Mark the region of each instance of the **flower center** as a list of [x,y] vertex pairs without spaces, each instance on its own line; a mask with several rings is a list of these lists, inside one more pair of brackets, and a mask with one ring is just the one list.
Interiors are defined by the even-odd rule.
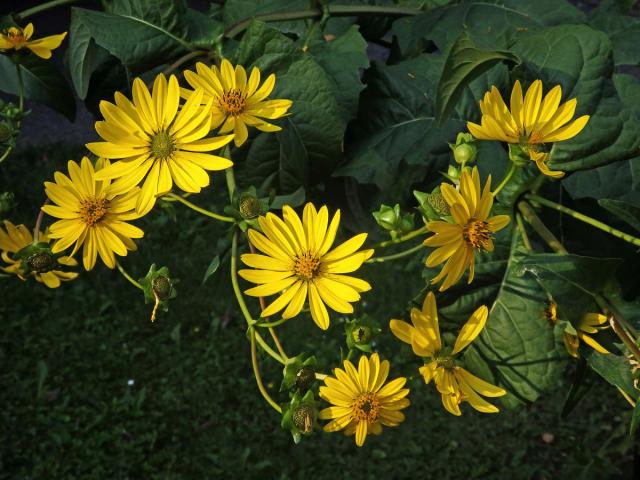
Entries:
[[380,404],[375,394],[371,393],[364,393],[356,399],[353,405],[353,416],[359,421],[375,422],[379,415]]
[[80,215],[88,227],[92,227],[102,219],[108,211],[109,203],[107,199],[103,198],[91,198],[89,199],[85,199],[81,201],[80,211]]
[[477,249],[483,248],[482,249],[486,250],[492,237],[492,232],[489,228],[488,224],[486,221],[470,218],[466,225],[463,228],[463,237],[467,243]]
[[227,112],[228,115],[236,116],[240,114],[244,111],[246,100],[246,98],[239,89],[233,89],[224,93],[219,102],[220,107]]
[[451,370],[455,367],[454,359],[452,356],[442,356],[435,359],[438,367],[439,367],[443,368],[447,370]]
[[11,27],[6,31],[6,35],[8,39],[12,44],[17,45],[24,43],[27,40],[24,35],[22,30],[15,27]]
[[544,315],[549,324],[553,325],[558,322],[557,321],[557,305],[554,301],[549,301],[545,308]]
[[176,149],[173,139],[168,132],[164,131],[160,131],[151,137],[150,147],[151,151],[156,159],[162,160],[167,158],[171,156]]
[[301,279],[305,281],[311,281],[317,274],[320,268],[320,260],[313,256],[308,251],[297,256],[295,260],[294,267],[294,273]]

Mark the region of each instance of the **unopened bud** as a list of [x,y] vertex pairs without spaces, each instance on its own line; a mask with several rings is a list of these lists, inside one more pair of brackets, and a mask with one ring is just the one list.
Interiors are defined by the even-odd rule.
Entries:
[[353,341],[357,345],[365,345],[371,342],[372,335],[372,331],[370,327],[361,325],[353,329],[352,334]]
[[300,430],[305,433],[310,433],[313,428],[313,422],[314,410],[312,406],[307,404],[303,404],[296,409],[293,415],[293,422],[294,426]]
[[477,147],[474,145],[465,143],[465,144],[458,145],[454,148],[453,152],[455,161],[459,164],[466,164],[471,163],[474,161],[477,151]]
[[159,275],[153,279],[152,286],[153,291],[158,297],[161,301],[166,300],[169,296],[171,292],[171,282],[169,278],[163,275]]
[[238,206],[240,213],[244,219],[250,219],[254,218],[258,216],[262,213],[261,208],[260,201],[254,196],[249,194],[245,194],[240,197]]
[[298,389],[302,391],[306,391],[311,385],[315,379],[315,372],[312,367],[306,366],[301,369],[297,374],[296,378],[296,382],[295,384]]

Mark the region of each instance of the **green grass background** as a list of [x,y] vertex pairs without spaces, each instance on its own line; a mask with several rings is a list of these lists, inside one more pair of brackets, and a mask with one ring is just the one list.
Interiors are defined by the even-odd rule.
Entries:
[[[443,411],[436,389],[417,378],[410,380],[412,406],[406,410],[407,421],[398,428],[386,429],[381,437],[369,437],[363,448],[357,448],[352,438],[319,432],[295,446],[288,432],[280,430],[280,419],[261,398],[252,375],[245,325],[228,287],[228,268],[202,285],[203,276],[224,231],[212,221],[176,204],[177,222],[162,209],[137,222],[146,232],[139,251],[122,260],[134,277],[143,277],[151,262],[167,265],[178,279],[178,297],[153,325],[149,320],[151,305],[145,305],[141,294],[117,273],[102,266],[57,290],[12,278],[0,279],[0,479],[169,479],[248,478],[275,479],[464,478],[554,479],[559,478],[631,478],[632,442],[627,433],[628,407],[616,391],[599,380],[566,420],[559,416],[571,381],[573,367],[568,368],[565,382],[534,404],[495,415],[478,414],[465,404],[463,417],[456,418]],[[388,334],[388,318],[403,316],[410,296],[420,289],[420,267],[418,259],[408,265],[396,264],[383,269],[365,268],[362,274],[376,286],[360,306],[382,325],[384,335],[379,347],[382,356],[393,358],[392,375],[415,375],[418,362]],[[0,170],[0,190],[15,192],[17,204],[7,217],[32,226],[44,195],[42,184],[81,150],[55,146],[11,156]],[[316,353],[326,371],[338,362],[343,328],[336,319],[326,336],[307,317],[290,322],[280,330],[289,356],[305,351]],[[197,204],[219,210],[224,192],[224,179],[216,175],[211,189],[196,198]],[[261,371],[276,397],[282,371],[269,358],[260,357]]]

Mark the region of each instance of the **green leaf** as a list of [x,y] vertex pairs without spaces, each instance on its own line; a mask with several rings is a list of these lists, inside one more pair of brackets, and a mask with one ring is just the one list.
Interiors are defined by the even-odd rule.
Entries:
[[600,199],[604,198],[624,200],[640,206],[640,192],[638,188],[640,184],[640,156],[630,160],[619,161],[594,169],[584,171],[574,172],[561,183],[573,199],[590,198]]
[[304,203],[305,197],[305,190],[302,186],[295,191],[292,194],[276,196],[270,206],[270,208],[275,209],[281,209],[284,205],[288,205],[292,207],[296,207],[300,206]]
[[465,353],[464,359],[470,370],[488,381],[503,386],[508,392],[508,396],[502,397],[504,405],[512,407],[522,403],[534,401],[542,392],[556,386],[563,367],[562,363],[566,357],[558,353],[559,338],[553,328],[545,321],[544,310],[547,297],[535,277],[526,274],[521,263],[526,257],[517,230],[513,237],[512,253],[508,261],[507,269],[490,312],[485,328]]
[[440,123],[446,119],[462,94],[466,85],[498,63],[504,61],[516,64],[521,63],[518,57],[506,51],[490,51],[478,49],[470,38],[467,32],[463,32],[458,38],[449,51],[437,89],[436,104],[435,109],[437,118]]
[[636,230],[640,231],[640,208],[629,204],[623,201],[608,199],[602,199],[597,202],[598,204],[630,225]]
[[632,385],[631,367],[626,357],[612,354],[604,354],[594,351],[586,358],[589,366],[603,378],[612,385],[618,387],[633,397],[637,395],[637,392]]
[[191,8],[187,8],[184,17],[184,21],[188,32],[187,37],[192,45],[204,48],[211,48],[224,32],[223,24],[207,15]]
[[622,15],[614,11],[603,11],[600,8],[590,14],[589,21],[589,25],[596,29],[606,33],[611,40],[613,45],[613,55],[615,65],[636,65],[640,63],[640,49],[637,47],[640,43],[640,19],[626,15]]
[[[307,0],[228,0],[224,2],[223,15],[223,21],[226,28],[230,27],[258,15],[306,10],[310,7]],[[301,36],[306,30],[304,19],[289,21],[269,22],[272,27],[285,33],[295,33]]]
[[214,274],[218,269],[220,265],[220,259],[219,255],[216,255],[212,260],[209,265],[204,275],[202,282],[204,284],[210,276]]
[[[65,115],[71,122],[75,117],[76,107],[74,99],[68,84],[56,67],[54,62],[48,61],[31,54],[20,56],[20,68],[24,89],[25,98],[42,103]],[[17,96],[19,91],[16,66],[8,55],[0,55],[0,90]]]

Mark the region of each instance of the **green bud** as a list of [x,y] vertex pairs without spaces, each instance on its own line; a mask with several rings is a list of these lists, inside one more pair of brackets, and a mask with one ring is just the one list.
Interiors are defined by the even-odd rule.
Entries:
[[371,342],[372,334],[371,328],[367,326],[361,325],[353,329],[351,333],[353,340],[356,345],[363,345]]
[[171,280],[167,277],[163,275],[158,275],[153,279],[152,283],[152,287],[153,291],[158,297],[162,301],[166,300],[170,296],[172,287]]
[[300,391],[305,391],[309,389],[315,379],[315,370],[310,366],[305,366],[297,373],[295,385]]
[[50,271],[54,269],[57,264],[56,258],[53,254],[48,251],[43,250],[33,254],[27,258],[26,262],[29,268],[33,271],[37,273],[45,273]]
[[13,132],[9,125],[5,123],[0,123],[0,143],[2,143],[6,142],[12,138]]
[[240,213],[244,219],[251,219],[259,216],[262,212],[261,204],[256,196],[246,193],[242,194],[238,202],[238,206]]
[[371,352],[371,345],[376,336],[380,334],[381,330],[378,326],[366,318],[362,318],[346,322],[345,324],[346,344],[349,349],[357,349],[366,352]]
[[455,161],[459,164],[467,164],[473,162],[477,153],[477,146],[470,144],[463,144],[455,147],[454,152],[454,157]]
[[391,231],[397,228],[400,217],[400,208],[398,203],[393,207],[382,204],[378,212],[374,212],[372,214],[376,221],[380,226],[386,230]]
[[446,176],[453,181],[457,183],[460,177],[460,171],[453,165],[449,165]]

